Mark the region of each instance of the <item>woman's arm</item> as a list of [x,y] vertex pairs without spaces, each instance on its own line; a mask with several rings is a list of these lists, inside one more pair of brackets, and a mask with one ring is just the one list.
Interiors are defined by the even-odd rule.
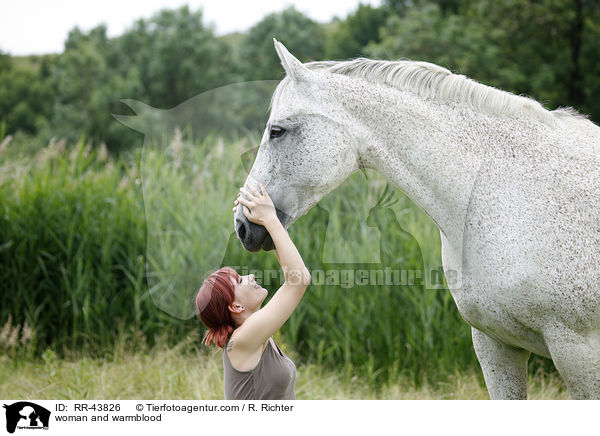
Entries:
[[271,236],[276,248],[276,255],[283,271],[285,281],[265,306],[246,319],[236,332],[236,345],[251,352],[262,346],[289,318],[298,304],[310,282],[311,276],[295,246],[276,215],[274,207],[264,187],[259,183],[264,195],[253,189],[253,195],[243,189],[242,192],[247,196],[248,200],[240,198],[238,201],[245,207],[243,211],[249,220],[265,227]]
[[305,283],[308,287],[311,277],[297,249],[284,228],[279,219],[275,216],[266,223],[265,227],[271,236],[275,245],[276,256],[283,271],[285,281],[294,284],[298,284]]

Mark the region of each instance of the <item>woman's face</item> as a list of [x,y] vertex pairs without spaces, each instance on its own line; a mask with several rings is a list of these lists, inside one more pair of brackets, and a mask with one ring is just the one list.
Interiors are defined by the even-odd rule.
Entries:
[[259,309],[262,303],[268,294],[268,291],[257,283],[256,283],[253,273],[245,276],[239,276],[237,284],[234,277],[230,277],[235,287],[235,294],[234,303],[242,306],[246,309],[253,311],[255,311]]

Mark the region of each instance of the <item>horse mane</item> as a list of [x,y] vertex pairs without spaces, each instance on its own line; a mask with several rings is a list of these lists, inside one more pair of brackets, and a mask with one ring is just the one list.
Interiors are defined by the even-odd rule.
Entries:
[[386,60],[375,60],[364,58],[357,58],[352,60],[342,61],[316,61],[303,64],[310,69],[360,78],[373,83],[382,83],[401,90],[412,92],[426,99],[435,99],[445,101],[456,101],[466,103],[474,110],[498,116],[532,116],[545,123],[553,125],[557,119],[566,118],[582,120],[588,120],[587,116],[580,114],[572,108],[559,108],[553,111],[548,110],[535,100],[525,96],[517,95],[489,86],[482,84],[463,75],[454,74],[445,68],[428,62],[405,60],[390,61]]

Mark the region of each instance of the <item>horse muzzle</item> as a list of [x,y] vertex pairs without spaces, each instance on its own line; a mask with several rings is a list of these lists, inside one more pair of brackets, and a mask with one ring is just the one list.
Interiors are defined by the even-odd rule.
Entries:
[[[268,251],[275,249],[275,245],[270,235],[265,227],[251,222],[241,212],[235,219],[235,228],[236,234],[245,249],[251,252],[256,252],[261,250]],[[290,218],[286,213],[276,208],[276,214],[284,229]]]

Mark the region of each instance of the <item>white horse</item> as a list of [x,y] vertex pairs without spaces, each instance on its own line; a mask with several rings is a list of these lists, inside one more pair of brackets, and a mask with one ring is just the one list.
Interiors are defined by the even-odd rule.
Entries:
[[[471,325],[473,342],[491,399],[527,399],[527,362],[531,352],[551,358],[564,380],[573,398],[600,398],[600,128],[571,109],[547,110],[534,100],[492,88],[427,62],[356,60],[301,63],[277,40],[274,45],[287,74],[273,95],[269,120],[255,161],[246,183],[263,182],[275,204],[283,224],[289,226],[355,171],[372,167],[405,193],[426,212],[440,229],[443,266],[451,292],[463,318]],[[264,228],[248,222],[239,207],[234,216],[236,233],[247,250],[273,249],[273,244]]]

